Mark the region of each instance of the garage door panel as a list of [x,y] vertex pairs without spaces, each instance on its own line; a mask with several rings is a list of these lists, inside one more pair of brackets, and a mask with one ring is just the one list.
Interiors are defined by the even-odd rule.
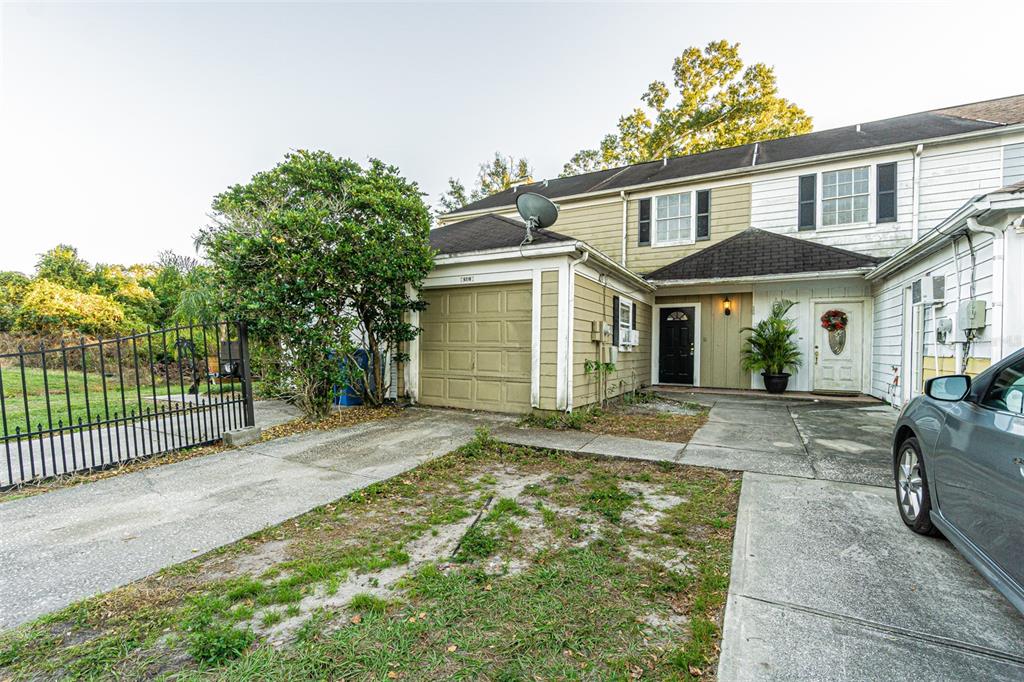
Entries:
[[469,373],[473,371],[473,351],[467,350],[459,351],[447,351],[447,361],[448,359],[447,370],[454,372],[462,372]]
[[443,399],[445,395],[445,379],[438,377],[431,377],[421,376],[420,387],[421,400],[426,402],[434,400]]
[[511,312],[530,312],[532,309],[532,295],[531,291],[511,291],[507,293],[506,304],[506,311]]
[[464,401],[471,400],[473,396],[474,379],[468,378],[453,378],[447,379],[448,396],[455,400],[460,400]]
[[508,374],[521,375],[529,375],[531,371],[531,352],[510,351],[506,353],[506,365]]
[[447,316],[468,315],[473,313],[473,297],[471,292],[453,292],[448,295]]
[[447,322],[447,343],[452,344],[458,344],[460,343],[469,344],[473,343],[473,322],[467,321],[463,322]]
[[521,345],[522,344],[530,344],[532,325],[530,320],[524,321],[508,321],[505,323],[506,333],[506,342],[509,344]]
[[477,343],[481,343],[502,344],[502,329],[503,323],[500,321],[481,321],[476,324],[477,330],[477,335],[476,339]]
[[478,292],[476,299],[476,311],[478,315],[498,314],[502,312],[502,308],[501,303],[504,292],[498,291],[489,291],[487,292]]
[[503,365],[502,361],[503,351],[499,350],[493,351],[477,351],[476,356],[476,373],[497,374],[502,373]]
[[428,307],[420,317],[424,331],[420,345],[420,401],[427,404],[473,409],[519,412],[530,411],[532,304],[531,285],[526,283],[429,290],[422,293]]
[[477,393],[476,397],[478,401],[492,403],[496,405],[500,404],[502,401],[503,394],[501,381],[490,381],[482,379],[478,379],[476,383],[477,387]]
[[445,369],[444,360],[445,355],[444,351],[438,350],[424,350],[421,354],[421,364],[423,370],[432,371],[442,371]]
[[422,333],[421,336],[421,341],[427,343],[443,343],[444,339],[444,324],[433,322],[421,322]]
[[505,402],[509,404],[525,404],[529,405],[530,401],[530,387],[529,383],[509,383],[505,385],[506,391]]

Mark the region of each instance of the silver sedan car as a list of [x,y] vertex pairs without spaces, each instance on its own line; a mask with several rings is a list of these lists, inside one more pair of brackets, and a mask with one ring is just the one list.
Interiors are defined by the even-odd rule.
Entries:
[[906,403],[896,425],[892,451],[898,510],[904,523],[916,533],[945,536],[1013,606],[1024,614],[1024,348],[971,379],[966,375],[943,376],[927,381],[924,394]]

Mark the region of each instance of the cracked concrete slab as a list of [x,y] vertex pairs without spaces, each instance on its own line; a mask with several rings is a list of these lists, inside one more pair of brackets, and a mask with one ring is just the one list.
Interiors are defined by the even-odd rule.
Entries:
[[815,472],[809,459],[803,452],[768,453],[720,446],[691,443],[687,445],[678,461],[683,464],[729,470],[744,471],[794,476],[806,478],[815,478]]
[[749,473],[744,476],[734,544],[733,563],[719,674],[721,680],[899,679],[902,672],[917,671],[916,679],[965,679],[963,672],[973,670],[972,679],[1019,679],[1024,670],[1024,620],[946,541],[914,535],[900,522],[890,490],[873,486]]
[[[727,447],[755,452],[776,453],[794,453],[801,454],[805,452],[800,435],[791,419],[772,424],[759,424],[749,423],[744,420],[724,421],[710,420],[695,433],[689,443],[696,445]],[[710,413],[714,414],[720,408],[716,406]]]
[[10,627],[89,596],[102,593],[305,512],[379,480],[399,474],[471,440],[477,427],[502,425],[508,419],[457,412],[409,410],[397,418],[344,429],[308,433],[135,472],[0,504],[0,609],[0,629]]

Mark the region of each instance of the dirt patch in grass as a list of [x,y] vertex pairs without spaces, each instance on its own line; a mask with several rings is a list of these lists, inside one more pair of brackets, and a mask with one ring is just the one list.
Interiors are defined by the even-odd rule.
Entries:
[[419,468],[129,586],[74,605],[0,637],[0,679],[289,679],[706,679],[713,676],[728,582],[733,530],[740,483],[738,474],[666,464],[600,460],[501,444],[483,434],[465,447]]
[[519,422],[524,426],[537,428],[570,429],[605,435],[612,435],[681,443],[688,442],[693,435],[707,420],[709,410],[697,403],[677,401],[642,393],[637,396],[629,396],[612,403],[603,408],[597,407],[581,408],[569,414],[545,417],[530,415]]
[[[145,458],[126,461],[114,467],[91,472],[67,474],[39,481],[31,482],[0,492],[0,503],[6,502],[80,484],[113,477],[129,472],[143,470],[236,449],[219,443],[209,446],[190,448]],[[336,429],[354,426],[361,423],[397,416],[401,412],[400,408],[390,406],[377,408],[365,406],[356,406],[334,412],[324,420],[316,421],[299,418],[263,430],[260,442],[311,431]]]

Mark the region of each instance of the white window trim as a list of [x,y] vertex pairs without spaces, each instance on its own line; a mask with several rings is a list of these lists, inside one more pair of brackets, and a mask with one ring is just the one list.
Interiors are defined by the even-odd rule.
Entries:
[[[868,201],[867,220],[848,223],[825,225],[823,221],[824,186],[823,177],[825,173],[856,169],[864,167],[864,165],[845,166],[816,171],[816,195],[815,199],[816,223],[815,231],[822,230],[831,231],[876,226],[876,171],[877,163],[870,163],[866,166],[868,170],[868,189],[867,193]],[[799,207],[799,194],[796,202]]]
[[[619,308],[618,312],[619,322],[619,341],[618,348],[620,352],[627,352],[636,348],[639,344],[624,343],[623,331],[633,331],[632,322],[634,311],[636,307],[636,302],[624,296],[619,296]],[[628,306],[629,313],[625,320],[623,320],[623,306]]]
[[[695,190],[671,190],[652,195],[651,217],[651,238],[650,242],[652,248],[667,247],[696,244],[696,217]],[[657,235],[657,203],[660,197],[679,195],[684,194],[689,195],[690,212],[689,219],[689,238],[684,239],[659,241]]]

